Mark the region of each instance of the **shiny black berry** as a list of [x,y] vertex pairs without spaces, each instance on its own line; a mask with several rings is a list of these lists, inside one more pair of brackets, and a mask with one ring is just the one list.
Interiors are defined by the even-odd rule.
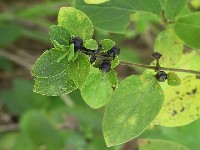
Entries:
[[157,60],[161,58],[162,56],[163,55],[158,52],[154,52],[152,55],[153,58]]
[[156,79],[160,82],[164,82],[167,78],[167,74],[163,71],[158,71],[160,72],[157,72],[156,76],[155,74]]
[[69,44],[74,44],[74,50],[77,51],[82,49],[83,47],[83,40],[79,37],[72,37],[69,42]]
[[108,52],[107,50],[108,55],[114,59],[114,58],[120,54],[120,48],[116,46],[113,46]]
[[104,60],[100,65],[99,69],[103,72],[109,72],[111,68],[111,62],[107,60]]

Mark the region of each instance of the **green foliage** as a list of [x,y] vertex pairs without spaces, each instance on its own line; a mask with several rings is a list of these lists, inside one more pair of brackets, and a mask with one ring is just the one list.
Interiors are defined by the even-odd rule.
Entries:
[[[123,1],[115,0],[109,1],[105,3],[97,5],[86,4],[84,1],[80,0],[75,0],[74,4],[76,8],[81,10],[87,14],[92,21],[95,27],[102,30],[109,31],[117,33],[124,33],[129,23],[129,15],[134,12],[137,11],[144,11],[160,15],[161,11],[161,5],[159,0],[147,0],[149,1],[143,0],[131,0]],[[112,21],[112,25],[110,24],[111,19]]]
[[154,149],[159,150],[170,150],[168,149],[173,150],[189,150],[188,148],[184,146],[173,142],[161,140],[144,139],[143,139],[140,139],[139,142],[139,150],[156,150]]
[[98,45],[96,41],[92,39],[88,39],[90,40],[86,40],[84,43],[84,47],[91,50],[97,50],[98,49]]
[[198,11],[197,13],[193,13],[184,17],[180,18],[175,24],[175,31],[176,33],[179,37],[182,40],[189,46],[196,49],[200,49],[200,43],[198,39],[199,39],[200,35],[200,18],[200,14]]
[[73,80],[77,87],[81,88],[84,84],[86,80],[88,77],[90,70],[90,65],[88,57],[84,54],[79,54],[77,59],[75,61],[71,61],[69,64],[68,69],[68,73],[72,80]]
[[61,137],[61,136],[57,130],[52,127],[52,126],[44,116],[40,113],[36,111],[30,111],[24,115],[22,120],[20,124],[20,127],[23,133],[30,139],[31,143],[35,145],[36,146],[35,149],[40,149],[38,148],[42,145],[48,149],[51,150],[59,149],[63,146],[64,142]]
[[183,51],[183,44],[174,32],[173,30],[169,29],[164,31],[159,34],[155,41],[154,46],[155,51],[161,53],[162,55],[161,59],[160,60],[161,65],[167,66],[171,66],[176,64],[181,58]]
[[69,40],[71,37],[70,33],[69,32],[65,27],[56,25],[54,25],[50,27],[50,39],[53,44],[55,40],[59,45],[64,45],[69,44],[68,38]]
[[94,31],[92,23],[88,17],[82,12],[73,8],[69,7],[64,7],[60,9],[58,16],[58,24],[63,26],[69,31],[71,35],[79,36],[83,39],[91,39]]
[[38,78],[36,77],[35,79],[34,92],[44,95],[51,96],[57,96],[70,93],[71,92],[77,88],[73,80],[71,80],[67,72],[67,70],[65,70],[65,71],[55,76],[48,78]]
[[5,24],[7,23],[1,23],[0,21],[0,34],[1,32],[0,41],[0,47],[4,46],[11,43],[17,39],[21,34],[22,29],[21,26],[20,26],[16,24],[9,23]]
[[[56,49],[52,49],[44,52],[37,60],[32,70],[32,74],[34,77],[43,78],[48,78],[53,77],[62,73],[67,70],[68,65],[68,61],[67,57],[63,58],[62,60],[59,60],[64,54],[66,54],[66,52],[59,51]],[[59,61],[58,63],[58,59]]]
[[181,13],[188,2],[188,0],[174,0],[176,1],[172,0],[166,0],[165,9],[167,18],[171,20],[172,19],[174,19]]
[[173,72],[169,72],[167,75],[168,85],[173,86],[177,86],[181,85],[181,80],[177,74]]
[[[163,107],[160,112],[155,121],[155,123],[161,125],[171,127],[178,126],[182,126],[190,123],[198,118],[199,118],[199,109],[200,105],[199,98],[199,85],[200,80],[196,78],[196,76],[195,75],[191,75],[180,73],[179,72],[179,76],[181,80],[181,85],[177,87],[171,87],[167,85],[167,83],[161,85],[164,91],[165,99]],[[180,62],[175,65],[178,68],[190,69],[199,70],[198,62],[200,58],[199,54],[198,56],[193,50],[193,52],[185,54],[180,61]]]
[[[179,68],[199,70],[199,66],[195,64],[199,59],[199,55],[188,53],[183,55],[184,44],[197,49],[200,47],[198,41],[199,33],[198,29],[199,25],[199,13],[193,13],[187,16],[182,12],[186,10],[187,0],[179,0],[175,1],[169,0],[132,0],[122,1],[118,0],[102,1],[90,1],[74,0],[74,6],[80,10],[69,7],[62,7],[59,12],[58,17],[58,25],[51,26],[50,31],[50,39],[55,47],[43,53],[38,59],[33,67],[32,74],[35,78],[35,82],[34,91],[43,95],[54,96],[58,96],[70,93],[76,89],[79,89],[82,97],[86,104],[95,109],[100,108],[106,105],[103,121],[103,130],[104,136],[107,146],[112,146],[124,143],[138,136],[152,124],[161,125],[171,127],[185,125],[195,120],[200,116],[199,112],[200,104],[198,100],[199,96],[200,86],[199,80],[195,75],[176,74],[173,72],[169,72],[167,77],[168,83],[159,84],[155,78],[155,74],[145,72],[144,74],[131,76],[125,79],[118,85],[117,72],[113,69],[120,63],[118,55],[111,57],[112,49],[116,44],[113,40],[107,39],[103,39],[98,42],[92,39],[94,30],[93,26],[100,31],[108,31],[116,33],[124,33],[129,23],[129,15],[136,12],[147,12],[146,17],[150,14],[154,16],[152,20],[160,19],[167,27],[164,31],[159,34],[155,41],[154,48],[163,55],[160,60],[161,65]],[[30,140],[34,141],[36,145],[45,144],[48,148],[57,149],[64,146],[57,132],[40,113],[31,112],[28,117],[22,120],[22,127],[24,132]],[[188,149],[177,144],[164,141],[146,140],[140,140],[140,149],[144,150],[164,147],[172,149]],[[86,143],[81,134],[71,137],[71,133],[65,133],[65,137],[69,140],[69,144],[77,148],[85,147]],[[42,121],[48,129],[44,129],[44,133],[52,131],[53,136],[47,133],[48,138],[41,135],[41,139],[36,139],[35,133],[31,131],[29,126],[34,129],[42,132],[37,123],[30,124],[30,115],[36,123]],[[91,131],[90,127],[80,127],[80,130],[90,141],[94,136]],[[69,42],[72,37],[79,37],[84,42],[80,44],[77,41]],[[54,146],[50,144],[54,136],[58,138],[59,139]],[[70,110],[65,110],[63,107],[59,114],[65,112],[70,113]],[[144,32],[146,28],[144,27],[137,33]],[[112,66],[103,66],[105,61]],[[73,140],[81,141],[73,145]],[[72,114],[79,116],[84,114]],[[67,99],[65,103],[69,103]],[[145,21],[142,21],[143,26]]]
[[[121,144],[126,142],[131,139],[132,139],[142,133],[149,125],[154,119],[160,110],[162,106],[163,100],[164,99],[162,90],[156,80],[152,74],[145,74],[141,76],[131,76],[122,81],[119,86],[114,92],[109,102],[106,107],[104,115],[103,125],[103,129],[105,140],[107,145],[110,146]],[[120,131],[123,129],[123,132]]]
[[81,92],[81,94],[84,100],[90,107],[95,108],[99,108],[103,106],[107,103],[109,99],[112,94],[112,90],[113,91],[107,75],[106,74],[101,72],[97,69],[93,68],[95,69],[91,69],[91,70],[85,84],[82,89]]
[[105,52],[111,49],[115,44],[115,42],[109,39],[103,39],[105,40],[101,40],[100,43],[101,44],[103,49],[101,50]]

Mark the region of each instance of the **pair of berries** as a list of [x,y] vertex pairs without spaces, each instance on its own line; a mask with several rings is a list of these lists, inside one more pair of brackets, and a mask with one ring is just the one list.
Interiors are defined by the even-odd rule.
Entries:
[[84,53],[90,57],[90,63],[93,64],[98,58],[98,57],[102,59],[100,65],[99,64],[99,69],[103,72],[109,72],[111,68],[111,60],[114,60],[116,56],[118,56],[120,53],[120,48],[116,46],[113,46],[109,51],[105,52],[101,52],[102,45],[100,44],[98,44],[98,49],[96,50],[92,50],[86,49],[83,45],[83,40],[81,38],[76,36],[76,37],[71,38],[69,42],[69,44],[74,44],[74,48],[75,52],[79,51],[79,50]]
[[[163,71],[158,71],[156,75],[155,74],[155,78],[158,80],[156,81],[163,82],[167,79],[167,74]],[[157,65],[155,66],[160,67],[159,62],[159,60],[162,56],[163,55],[158,52],[154,52],[152,55],[153,58],[157,61]],[[158,70],[159,70],[159,68],[155,69]]]

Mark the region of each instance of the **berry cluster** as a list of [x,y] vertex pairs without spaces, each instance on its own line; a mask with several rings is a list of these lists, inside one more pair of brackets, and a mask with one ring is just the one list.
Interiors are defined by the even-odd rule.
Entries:
[[157,74],[156,73],[155,77],[159,82],[163,82],[167,79],[167,75],[164,71],[160,71],[160,67],[159,60],[162,56],[163,55],[158,52],[154,52],[152,55],[152,56],[156,61],[157,62],[156,67],[157,67],[159,68],[156,68]]
[[86,49],[83,45],[83,40],[79,37],[75,36],[70,39],[69,44],[74,44],[74,48],[75,52],[79,51],[89,56],[90,58],[90,62],[91,64],[95,63],[94,66],[99,68],[102,72],[109,72],[111,68],[111,61],[115,59],[115,57],[119,55],[120,53],[120,48],[116,46],[114,46],[109,50],[106,52],[101,52],[102,46],[101,44],[98,44],[98,49],[94,50]]

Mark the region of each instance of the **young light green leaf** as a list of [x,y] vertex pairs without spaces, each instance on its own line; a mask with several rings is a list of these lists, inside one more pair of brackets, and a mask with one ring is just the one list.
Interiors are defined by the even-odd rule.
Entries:
[[166,14],[167,18],[171,20],[172,19],[174,19],[182,12],[188,1],[189,0],[166,0],[165,9]]
[[106,74],[102,72],[95,68],[91,68],[91,70],[87,79],[81,91],[81,94],[85,102],[91,107],[95,109],[99,108],[103,106],[107,103],[109,99],[112,94],[113,91],[110,83]]
[[90,62],[88,56],[87,56],[84,54],[79,54],[77,59],[74,62],[72,61],[69,63],[68,72],[69,75],[72,80],[73,80],[77,87],[82,88],[82,87],[84,84],[89,74],[90,70]]
[[58,25],[54,25],[50,27],[50,39],[54,45],[55,42],[53,42],[54,40],[60,44],[58,45],[68,45],[69,43],[69,39],[70,41],[71,36],[69,32],[65,27]]
[[84,43],[84,47],[87,49],[93,50],[97,50],[98,49],[98,45],[96,41],[92,39],[88,39],[90,40],[86,40]]
[[35,79],[34,92],[44,95],[49,96],[57,96],[70,93],[71,92],[77,88],[73,81],[72,81],[67,73],[67,71],[64,71],[58,75],[48,78],[37,78]]
[[68,52],[59,51],[56,49],[51,49],[46,51],[39,57],[35,63],[35,64],[32,70],[32,76],[42,78],[47,78],[55,76],[63,72],[67,69],[68,61],[67,57],[65,57],[60,61],[58,63],[59,58],[66,54]]
[[156,39],[154,46],[155,51],[159,52],[163,55],[162,56],[160,60],[160,64],[166,66],[172,66],[178,63],[178,62],[181,58],[183,51],[183,44],[180,40],[176,35],[173,30],[168,29],[168,30],[161,32],[157,38]]
[[160,15],[161,11],[161,5],[159,0],[128,0],[124,1],[120,0],[111,0],[105,3],[97,5],[86,4],[83,0],[75,0],[74,4],[76,8],[81,10],[87,14],[89,16],[93,23],[96,28],[107,31],[111,32],[120,33],[125,33],[127,27],[130,21],[129,18],[130,14],[134,13],[136,11],[144,11]]
[[200,44],[199,40],[200,34],[200,12],[196,12],[198,13],[193,13],[184,17],[180,18],[176,23],[174,28],[176,33],[181,40],[182,40],[189,46],[196,49],[200,49]]
[[119,56],[115,57],[115,59],[111,61],[111,68],[114,68],[119,65],[119,57],[117,57]]
[[111,49],[115,44],[116,43],[112,40],[108,39],[104,39],[100,41],[100,43],[102,46],[102,51],[105,52]]
[[153,74],[144,74],[140,76],[131,76],[122,81],[114,92],[111,98],[106,107],[104,115],[103,124],[103,130],[104,136],[107,146],[112,146],[124,143],[136,137],[144,131],[150,124],[158,114],[162,106],[164,98],[163,92],[161,88],[156,80],[153,76]]
[[174,72],[169,72],[167,75],[167,79],[168,85],[173,86],[177,86],[181,85],[181,80],[178,75]]
[[90,4],[99,4],[104,3],[110,1],[108,0],[84,0],[85,3]]
[[110,82],[111,86],[115,88],[118,87],[118,80],[116,71],[113,69],[109,71],[108,74],[108,78]]
[[37,111],[28,111],[28,113],[25,113],[20,122],[20,130],[23,131],[21,132],[27,136],[27,137],[36,148],[34,149],[40,149],[41,143],[45,145],[50,150],[62,149],[63,145],[64,147],[64,142],[61,135],[59,133],[48,121],[43,114]]
[[64,26],[70,33],[72,35],[81,37],[81,38],[86,40],[87,39],[91,39],[93,35],[94,30],[93,27],[91,20],[89,19],[87,15],[86,15],[82,12],[81,11],[71,7],[62,7],[59,12],[58,17],[58,24]]
[[139,150],[190,150],[190,149],[184,146],[177,143],[176,143],[169,141],[154,139],[139,139],[138,142],[139,146]]
[[[178,73],[179,76],[181,80],[181,85],[176,87],[169,86],[167,83],[162,83],[161,85],[165,95],[165,99],[164,104],[159,114],[156,118],[154,122],[156,124],[169,127],[182,126],[186,125],[190,123],[199,118],[200,114],[200,100],[199,102],[200,96],[200,80],[194,75],[192,75],[184,73]],[[200,56],[194,51],[193,52],[184,54],[181,59],[179,63],[174,66],[176,68],[190,69],[195,70],[200,70],[199,63]]]
[[74,44],[71,44],[69,50],[68,61],[72,60],[72,59],[74,56]]

